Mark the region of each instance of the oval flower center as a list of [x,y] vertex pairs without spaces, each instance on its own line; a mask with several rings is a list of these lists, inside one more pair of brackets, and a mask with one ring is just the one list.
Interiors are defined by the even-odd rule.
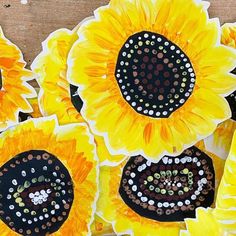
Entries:
[[166,156],[157,163],[152,163],[141,156],[131,157],[124,168],[119,190],[121,197],[128,206],[140,215],[152,219],[159,221],[183,221],[186,217],[190,218],[195,217],[195,209],[198,207],[210,207],[214,200],[214,191],[215,185],[214,170],[211,158],[195,147],[193,147],[186,150],[180,155],[176,157],[170,157]]
[[156,33],[144,31],[131,36],[120,50],[116,66],[115,76],[124,99],[132,106],[135,111],[141,114],[156,118],[162,118],[169,117],[173,112],[184,104],[190,96],[194,88],[195,82],[195,73],[192,65],[189,59],[181,49],[176,45],[163,36]]
[[0,196],[0,217],[6,225],[14,231],[22,235],[46,235],[57,231],[66,220],[67,219],[73,202],[74,196],[73,183],[69,173],[65,166],[54,156],[44,151],[33,150],[19,154],[13,158],[2,166],[0,169],[0,187],[1,191]]

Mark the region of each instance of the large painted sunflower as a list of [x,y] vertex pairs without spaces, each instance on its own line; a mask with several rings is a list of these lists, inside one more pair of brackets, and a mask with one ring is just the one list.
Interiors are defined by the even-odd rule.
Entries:
[[31,119],[22,123],[15,127],[9,129],[0,135],[0,236],[27,235],[50,235],[59,236],[66,235],[70,236],[75,235],[82,236],[89,235],[90,229],[90,225],[93,219],[95,201],[97,198],[97,179],[98,175],[97,164],[97,160],[95,152],[95,145],[87,127],[85,124],[78,124],[63,126],[59,127],[54,117]]
[[36,92],[34,90],[26,81],[33,79],[33,73],[25,68],[25,63],[22,55],[19,49],[15,45],[5,38],[0,26],[0,106],[1,110],[0,115],[0,132],[6,129],[10,126],[18,123],[18,117],[20,112],[28,113],[32,112],[32,108],[27,100],[36,96]]
[[[78,26],[72,31],[65,29],[61,29],[54,32],[47,38],[43,44],[43,50],[34,61],[31,67],[38,76],[38,82],[40,86],[39,99],[39,103],[40,109],[45,116],[55,114],[57,115],[60,124],[75,123],[85,122],[84,121],[80,114],[80,110],[83,105],[82,101],[79,96],[77,91],[77,87],[69,84],[66,77],[67,69],[67,60],[68,54],[73,44],[78,38],[77,29],[80,27]],[[98,156],[101,164],[110,164],[122,161],[124,159],[124,155],[111,155],[107,149],[102,138],[96,135],[95,139],[97,147]]]
[[127,155],[142,155],[157,162],[164,154],[173,155],[180,154],[184,149],[193,145],[199,140],[211,134],[219,123],[231,117],[231,113],[228,105],[224,97],[234,91],[236,84],[235,77],[229,73],[235,65],[236,53],[232,50],[220,44],[220,27],[217,19],[209,19],[205,2],[190,0],[111,0],[110,4],[96,10],[94,19],[84,22],[78,31],[80,38],[73,46],[69,55],[68,79],[70,83],[79,87],[79,93],[84,103],[81,113],[90,126],[94,133],[104,137],[109,148],[113,153],[123,153]]
[[228,158],[225,163],[224,173],[219,187],[217,196],[216,201],[216,205],[214,209],[210,208],[206,209],[201,208],[197,209],[197,215],[196,219],[189,219],[185,220],[187,228],[187,231],[183,231],[180,235],[187,236],[193,236],[206,235],[217,236],[222,235],[231,236],[236,235],[236,180],[235,175],[236,177],[236,134],[235,132]]
[[165,156],[157,163],[152,163],[147,159],[140,155],[131,157],[128,161],[125,161],[118,166],[114,167],[102,166],[100,172],[100,194],[97,206],[97,213],[105,220],[113,224],[114,231],[119,235],[126,233],[135,236],[171,235],[172,236],[179,235],[180,231],[185,229],[184,219],[189,218],[194,218],[196,209],[200,207],[206,208],[215,206],[215,198],[217,191],[223,172],[225,161],[217,156],[207,151],[202,141],[197,144],[187,149],[181,154],[175,157]]
[[[206,139],[205,138],[205,143],[208,150],[219,155],[223,158],[225,158],[228,156],[233,136],[234,132],[236,129],[236,91],[232,93],[226,98],[230,106],[232,114],[231,119],[228,120],[219,125],[214,133]],[[221,40],[222,44],[233,48],[236,49],[236,23],[227,23],[222,26],[222,31]],[[236,78],[236,68],[231,72],[235,75]],[[235,62],[235,67],[236,67],[236,63]]]

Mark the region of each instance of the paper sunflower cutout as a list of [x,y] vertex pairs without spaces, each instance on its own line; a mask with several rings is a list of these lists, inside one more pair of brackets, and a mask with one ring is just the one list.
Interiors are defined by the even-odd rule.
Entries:
[[36,96],[36,92],[34,90],[26,81],[33,79],[33,73],[26,69],[25,68],[25,63],[22,55],[19,49],[15,45],[5,38],[1,28],[0,26],[0,105],[1,109],[0,116],[0,132],[6,129],[10,126],[18,123],[18,118],[19,112],[27,113],[32,112],[32,108],[26,99],[32,98]]
[[56,236],[63,235],[88,235],[90,230],[89,228],[94,212],[94,203],[97,197],[97,163],[95,151],[95,145],[86,125],[82,124],[78,125],[58,126],[54,116],[49,118],[32,119],[24,122],[15,127],[9,129],[0,135],[0,230],[0,235],[47,235],[52,234]]
[[[236,91],[234,91],[234,92],[227,96],[226,98],[230,106],[232,114],[231,119],[228,120],[219,125],[216,130],[211,136],[206,139],[205,138],[205,143],[208,150],[214,153],[215,153],[223,158],[225,158],[228,156],[233,136],[234,132],[236,129]],[[228,23],[224,25],[223,24],[222,29],[221,42],[225,45],[233,48],[236,49],[236,23]],[[236,63],[235,64],[235,69],[231,72],[235,75],[234,77],[236,78]]]
[[222,176],[224,165],[224,160],[206,151],[202,142],[186,150],[176,158],[165,156],[157,163],[152,163],[141,155],[132,157],[127,161],[116,167],[101,167],[100,176],[100,194],[97,206],[97,213],[107,221],[112,223],[115,231],[118,235],[125,233],[129,233],[135,236],[158,235],[179,235],[181,229],[185,229],[184,219],[191,217],[195,217],[195,212],[198,207],[202,207],[206,208],[214,205],[215,194]]
[[69,56],[68,78],[71,84],[79,87],[79,93],[84,103],[81,113],[90,126],[94,133],[104,137],[111,151],[128,155],[142,155],[157,162],[164,154],[173,155],[180,154],[184,149],[194,144],[199,140],[211,134],[215,129],[217,124],[227,119],[231,116],[230,110],[224,96],[234,91],[236,83],[234,76],[229,73],[234,67],[236,56],[235,51],[220,45],[219,33],[220,27],[217,19],[209,19],[205,4],[201,1],[185,0],[176,0],[170,1],[160,0],[148,1],[136,0],[111,0],[110,4],[95,11],[95,18],[83,23],[78,32],[80,37],[71,50]]
[[[79,27],[78,25],[73,31],[62,29],[56,31],[49,36],[43,44],[43,50],[34,61],[31,67],[38,76],[38,82],[40,86],[39,99],[39,103],[40,109],[45,116],[56,114],[60,123],[63,124],[84,122],[84,119],[80,116],[80,111],[83,104],[77,92],[78,88],[75,86],[69,84],[66,77],[67,69],[67,60],[68,54],[73,44],[78,38],[77,30]],[[108,151],[101,137],[96,136],[95,139],[97,146],[98,157],[99,157],[101,164],[106,164],[120,162],[124,159],[124,155],[111,155]]]
[[199,208],[197,211],[197,215],[196,219],[188,219],[185,221],[187,226],[187,231],[181,232],[183,236],[189,235],[193,236],[204,235],[210,235],[214,236],[223,235],[236,235],[236,211],[235,207],[236,203],[236,177],[236,134],[235,132],[229,155],[225,163],[224,173],[219,187],[217,196],[216,201],[216,205],[214,209],[210,208],[206,209]]

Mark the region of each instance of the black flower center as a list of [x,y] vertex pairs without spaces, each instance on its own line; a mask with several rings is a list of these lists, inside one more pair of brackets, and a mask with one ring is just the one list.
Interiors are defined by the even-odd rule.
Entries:
[[194,88],[195,82],[195,75],[193,67],[189,59],[181,49],[176,45],[163,36],[152,32],[140,32],[130,37],[121,49],[118,58],[116,68],[115,75],[122,94],[124,98],[133,108],[137,112],[141,114],[156,118],[161,118],[168,117],[177,109],[183,105],[190,96]]
[[20,154],[10,160],[0,168],[0,217],[6,225],[14,231],[22,235],[48,235],[58,230],[68,217],[74,198],[73,183],[69,173],[65,166],[54,156],[44,151],[31,150]]
[[182,221],[186,218],[190,218],[195,217],[195,209],[198,207],[210,207],[214,200],[214,196],[215,180],[212,159],[195,147],[193,147],[186,150],[180,155],[176,157],[170,157],[166,156],[156,164],[146,160],[144,157],[140,156],[131,157],[124,168],[119,190],[119,192],[122,198],[127,205],[141,216],[159,221]]
[[70,91],[71,101],[76,110],[80,113],[81,110],[83,105],[83,102],[80,97],[78,93],[78,87],[74,86],[75,85],[70,85]]

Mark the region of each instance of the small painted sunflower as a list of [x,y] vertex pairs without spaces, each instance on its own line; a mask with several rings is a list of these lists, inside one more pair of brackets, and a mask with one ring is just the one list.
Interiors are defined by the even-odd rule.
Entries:
[[[230,119],[224,122],[218,126],[216,130],[212,135],[205,139],[205,143],[208,150],[211,152],[215,153],[223,158],[225,158],[228,156],[233,136],[234,132],[236,129],[236,91],[235,91],[228,96],[226,98],[230,106],[232,115]],[[223,24],[221,31],[222,31],[221,38],[221,43],[234,49],[236,49],[236,23],[228,23],[224,25]],[[234,77],[236,78],[236,68],[231,72],[235,75]]]
[[203,142],[199,142],[196,146],[192,146],[176,157],[164,156],[158,163],[154,163],[140,155],[132,157],[118,166],[114,167],[102,166],[100,172],[100,194],[97,206],[97,214],[107,221],[113,224],[114,230],[118,235],[126,233],[136,236],[143,235],[141,236],[166,235],[177,236],[185,227],[184,220],[187,218],[194,218],[196,209],[200,207],[206,208],[215,205],[215,196],[223,173],[224,165],[224,160],[205,150]]
[[[67,69],[67,60],[68,54],[73,44],[78,38],[77,29],[80,27],[78,26],[72,31],[65,29],[61,29],[54,32],[49,36],[43,44],[43,50],[34,61],[31,67],[38,76],[38,82],[40,86],[39,99],[39,103],[40,109],[45,116],[56,114],[60,123],[60,124],[75,123],[85,122],[80,113],[83,103],[78,94],[78,87],[69,84],[66,77]],[[124,159],[124,155],[111,155],[104,144],[103,138],[96,136],[95,141],[97,145],[97,151],[101,164],[106,164],[120,162]]]
[[184,149],[193,145],[199,140],[211,134],[219,123],[231,117],[230,109],[224,97],[234,91],[236,84],[234,76],[229,73],[235,65],[236,53],[232,50],[220,44],[219,33],[220,27],[217,19],[209,19],[205,2],[189,0],[111,0],[110,4],[96,10],[94,19],[84,22],[78,31],[80,38],[73,46],[69,54],[68,69],[68,78],[70,83],[79,87],[78,91],[84,103],[81,113],[95,134],[103,136],[109,149],[115,153],[123,153],[127,155],[142,155],[157,162],[160,158],[166,154],[173,156],[181,153]]
[[27,235],[47,235],[51,234],[56,236],[69,235],[79,235],[84,236],[89,234],[91,221],[93,220],[94,208],[95,201],[97,197],[97,163],[95,151],[95,145],[87,127],[85,124],[63,126],[59,127],[54,116],[46,118],[31,119],[5,131],[0,136],[0,236]]
[[208,235],[215,236],[224,235],[231,236],[236,235],[236,180],[235,175],[236,177],[236,134],[235,132],[228,158],[225,163],[224,173],[219,187],[216,200],[216,204],[215,208],[211,208],[205,209],[201,208],[197,209],[197,215],[196,219],[189,219],[185,220],[187,228],[187,231],[183,231],[181,235],[186,236],[191,236]]
[[18,123],[18,116],[20,112],[28,113],[32,112],[32,108],[27,100],[36,96],[36,92],[34,90],[26,81],[33,79],[33,73],[25,68],[26,63],[24,62],[23,57],[19,49],[5,37],[0,26],[0,105],[1,109],[0,116],[0,132],[6,129],[10,126]]

